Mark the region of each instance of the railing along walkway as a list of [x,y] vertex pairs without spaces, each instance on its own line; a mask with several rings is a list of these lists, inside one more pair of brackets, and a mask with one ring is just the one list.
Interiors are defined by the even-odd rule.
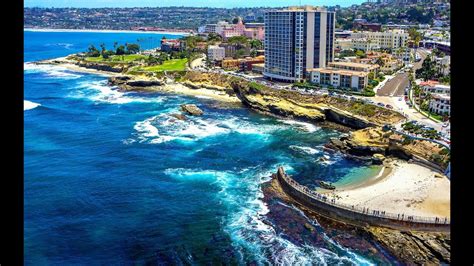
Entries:
[[384,211],[371,209],[363,207],[359,207],[352,205],[337,202],[337,199],[328,199],[326,196],[309,189],[309,188],[298,183],[290,177],[283,173],[281,176],[286,182],[289,185],[294,189],[303,194],[317,201],[339,208],[369,216],[407,222],[411,223],[449,225],[450,223],[450,219],[446,217],[442,218],[438,217],[426,217],[410,215],[401,214],[397,214]]

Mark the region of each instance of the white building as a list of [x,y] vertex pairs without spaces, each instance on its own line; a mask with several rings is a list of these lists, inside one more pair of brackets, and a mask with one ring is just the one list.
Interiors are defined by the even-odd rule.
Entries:
[[435,113],[445,115],[443,114],[450,115],[450,96],[447,94],[432,94],[432,99],[430,100],[429,107],[430,111]]
[[353,49],[352,44],[352,43],[351,39],[345,38],[336,38],[335,43],[335,49],[337,49],[341,51],[344,50],[348,50]]
[[209,61],[220,61],[224,59],[225,57],[225,49],[226,48],[217,46],[209,45],[208,48],[207,54]]
[[439,57],[435,58],[436,64],[438,68],[443,75],[449,75],[450,73],[450,56],[446,56],[444,57]]
[[381,32],[372,32],[368,31],[360,32],[355,32],[351,34],[351,39],[353,40],[353,44],[354,48],[361,47],[356,49],[367,51],[373,49],[397,49],[401,47],[406,47],[409,36],[410,35],[403,30],[397,30],[393,30]]
[[430,86],[426,86],[422,87],[424,92],[427,92],[435,94],[450,94],[450,87],[449,85],[437,84],[436,85]]
[[310,77],[310,82],[316,84],[326,86],[332,86],[338,88],[350,88],[356,90],[363,90],[368,84],[368,76],[369,72],[355,71],[342,69],[332,68],[316,68],[312,69],[307,70]]

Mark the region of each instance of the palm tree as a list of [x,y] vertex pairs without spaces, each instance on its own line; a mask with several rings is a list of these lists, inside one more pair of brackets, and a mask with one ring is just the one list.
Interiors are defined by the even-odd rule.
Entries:
[[432,94],[429,92],[427,92],[424,98],[425,102],[427,101],[428,103],[428,118],[430,117],[431,111],[429,109],[429,104],[432,98]]

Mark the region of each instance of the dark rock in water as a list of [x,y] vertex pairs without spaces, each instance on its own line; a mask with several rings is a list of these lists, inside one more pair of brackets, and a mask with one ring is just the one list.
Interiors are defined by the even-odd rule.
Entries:
[[325,189],[332,190],[336,189],[334,188],[336,187],[332,185],[323,181],[319,181],[318,183],[320,186],[321,187]]
[[160,81],[148,80],[134,80],[132,81],[128,81],[126,84],[130,86],[141,87],[156,86],[160,86],[164,84]]
[[125,82],[131,79],[131,77],[127,76],[116,76],[114,77],[109,77],[108,80],[109,85],[119,85],[127,83]]
[[184,104],[182,105],[181,106],[181,110],[191,115],[202,115],[203,113],[204,112],[195,105],[193,104]]
[[178,119],[179,120],[185,121],[189,119],[183,114],[170,114],[170,116],[171,116]]

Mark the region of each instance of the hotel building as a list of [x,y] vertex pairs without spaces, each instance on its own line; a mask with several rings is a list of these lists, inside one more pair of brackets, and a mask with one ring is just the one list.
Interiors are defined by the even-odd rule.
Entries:
[[328,11],[323,8],[306,6],[304,7],[293,7],[283,10],[267,11],[264,16],[265,26],[265,38],[264,42],[265,52],[265,66],[263,74],[267,79],[285,81],[289,82],[302,81],[306,76],[307,69],[325,67],[328,62],[333,61],[334,53],[334,44],[335,12]]

